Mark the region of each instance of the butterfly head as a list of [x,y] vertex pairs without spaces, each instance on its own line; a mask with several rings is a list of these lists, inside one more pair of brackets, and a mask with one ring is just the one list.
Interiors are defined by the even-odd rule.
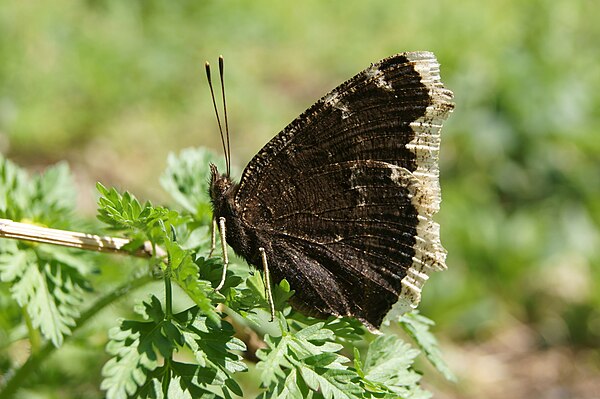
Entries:
[[215,164],[210,164],[211,177],[210,178],[210,191],[209,193],[213,204],[213,208],[216,213],[221,215],[227,203],[232,201],[235,194],[235,188],[236,186],[227,174],[221,174]]

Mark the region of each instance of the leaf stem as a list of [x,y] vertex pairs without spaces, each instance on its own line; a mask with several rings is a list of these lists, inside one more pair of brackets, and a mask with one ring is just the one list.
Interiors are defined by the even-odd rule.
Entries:
[[22,308],[23,318],[24,318],[28,333],[28,336],[31,348],[31,353],[36,353],[40,350],[41,344],[41,338],[39,330],[33,326],[33,324],[26,307]]
[[169,262],[164,273],[165,291],[165,314],[166,320],[170,320],[172,317],[172,295],[171,272],[171,266]]
[[[31,373],[39,369],[40,364],[53,353],[57,348],[50,342],[46,342],[39,351],[33,353],[23,365],[13,374],[11,378],[5,381],[5,384],[0,391],[0,399],[8,399],[12,397],[18,389],[24,386]],[[121,298],[124,294],[140,287],[152,281],[153,277],[150,275],[145,275],[136,279],[126,283],[117,288],[108,294],[100,298],[87,310],[77,319],[70,336],[65,336],[65,341],[71,338],[75,332],[100,311],[115,301]]]
[[[165,292],[165,319],[168,324],[171,320],[173,315],[172,302],[171,265],[171,258],[168,254],[168,259],[165,270],[164,274]],[[171,380],[171,366],[173,358],[173,354],[171,350],[168,355],[165,359],[165,374],[163,377],[162,385],[163,393],[167,398],[168,391],[168,387]]]

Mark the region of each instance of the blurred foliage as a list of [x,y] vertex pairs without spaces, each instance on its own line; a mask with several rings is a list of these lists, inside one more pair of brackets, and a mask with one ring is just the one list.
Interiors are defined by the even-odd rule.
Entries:
[[311,0],[292,4],[262,0],[236,2],[183,2],[92,0],[81,2],[26,3],[3,0],[0,7],[0,150],[9,158],[36,168],[64,158],[72,164],[82,188],[80,201],[84,209],[94,202],[88,195],[96,180],[123,186],[144,198],[165,199],[155,177],[163,170],[169,152],[200,144],[219,149],[220,143],[202,71],[203,61],[225,54],[229,111],[234,159],[242,167],[277,131],[330,89],[374,61],[399,51],[426,49],[435,52],[442,65],[442,80],[455,92],[457,107],[443,131],[441,174],[444,203],[438,219],[442,227],[442,240],[449,253],[449,271],[433,276],[424,291],[422,313],[437,321],[439,329],[455,339],[482,339],[516,319],[532,325],[539,334],[539,344],[596,348],[600,338],[600,141],[596,136],[600,120],[600,45],[600,8],[595,0],[518,1],[514,0],[405,2],[341,0],[326,2]]
[[[0,398],[7,399],[21,395],[25,389],[47,391],[59,381],[61,397],[78,397],[79,383],[66,384],[46,369],[47,359],[77,332],[87,327],[87,340],[94,342],[92,334],[106,331],[85,325],[119,299],[161,275],[164,283],[164,302],[153,294],[133,308],[141,319],[121,319],[108,333],[106,352],[111,356],[102,369],[103,380],[100,386],[108,398],[221,398],[248,397],[248,391],[262,390],[259,397],[348,399],[387,398],[427,398],[432,395],[420,387],[421,373],[412,365],[420,353],[447,379],[455,379],[443,360],[436,340],[430,330],[434,322],[414,312],[390,322],[391,334],[370,334],[357,319],[332,317],[325,321],[306,316],[291,309],[286,301],[295,294],[285,279],[267,289],[260,273],[251,273],[247,265],[237,264],[237,258],[226,270],[219,257],[205,257],[211,251],[209,238],[210,208],[208,195],[196,196],[207,184],[196,176],[210,176],[209,167],[217,156],[204,149],[188,150],[169,157],[169,167],[161,180],[166,191],[178,191],[174,201],[193,212],[181,214],[174,210],[138,201],[132,194],[107,188],[98,182],[98,219],[108,225],[109,230],[130,238],[128,246],[133,252],[147,241],[157,256],[147,260],[151,271],[107,292],[93,292],[93,275],[101,272],[101,257],[97,265],[86,253],[60,247],[0,239],[0,297],[13,297],[3,308],[3,314],[15,315],[15,308],[20,308],[22,317],[2,321],[0,333],[5,338],[0,349]],[[60,164],[30,178],[23,169],[0,157],[0,216],[38,223],[49,220],[47,214],[60,219],[68,219],[74,191],[67,165]],[[250,368],[241,353],[261,361],[248,363],[260,371],[261,379],[243,390],[236,380]],[[263,342],[264,347],[251,349],[235,335],[251,333]],[[179,297],[193,304],[182,312],[173,306],[173,290],[177,286]],[[417,348],[394,335],[393,327],[407,330]],[[25,363],[21,363],[10,351],[21,346],[29,350]],[[86,346],[86,339],[77,333],[76,346]],[[35,372],[41,380],[32,386],[31,376]],[[90,397],[101,395],[94,389],[87,389]],[[267,301],[267,291],[272,292],[272,308]],[[365,361],[361,361],[361,349],[367,347]],[[275,320],[267,322],[268,309]],[[69,369],[61,367],[57,374],[66,373]],[[66,350],[75,359],[81,359],[79,355]],[[100,297],[92,302],[89,294]]]

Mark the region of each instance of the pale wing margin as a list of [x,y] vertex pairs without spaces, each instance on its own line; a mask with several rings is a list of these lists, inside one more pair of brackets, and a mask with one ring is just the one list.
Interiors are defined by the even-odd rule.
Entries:
[[[441,200],[441,193],[439,181],[439,168],[438,164],[440,143],[440,133],[442,125],[454,107],[452,100],[454,94],[449,90],[444,88],[440,78],[439,69],[439,64],[433,54],[429,52],[406,53],[407,58],[414,63],[415,69],[421,74],[421,81],[428,89],[432,103],[427,109],[423,116],[410,124],[415,133],[415,138],[406,146],[415,153],[417,161],[417,168],[412,174],[415,184],[410,186],[412,196],[411,200],[418,212],[417,237],[413,262],[402,282],[402,289],[398,301],[386,316],[385,320],[393,320],[402,314],[416,307],[420,301],[422,287],[433,270],[445,270],[446,251],[441,244],[440,235],[440,226],[432,219],[434,214],[438,212]],[[405,169],[400,168],[405,172],[411,173]]]

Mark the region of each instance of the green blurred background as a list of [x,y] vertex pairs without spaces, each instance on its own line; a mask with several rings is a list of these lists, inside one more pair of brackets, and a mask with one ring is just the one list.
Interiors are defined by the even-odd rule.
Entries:
[[221,149],[202,65],[224,54],[234,163],[241,168],[278,131],[326,92],[380,58],[402,51],[427,50],[435,52],[442,65],[442,81],[455,92],[456,109],[444,128],[441,157],[442,209],[438,217],[448,257],[449,271],[434,275],[424,291],[422,313],[435,320],[447,359],[461,380],[455,385],[434,380],[429,387],[441,398],[595,398],[600,397],[600,143],[600,5],[596,0],[515,1],[319,1],[287,2],[263,1],[116,1],[104,0],[36,2],[0,1],[0,152],[32,171],[66,158],[78,179],[81,212],[93,216],[96,181],[133,191],[138,197],[161,202],[168,198],[157,183],[168,154],[193,145]]

